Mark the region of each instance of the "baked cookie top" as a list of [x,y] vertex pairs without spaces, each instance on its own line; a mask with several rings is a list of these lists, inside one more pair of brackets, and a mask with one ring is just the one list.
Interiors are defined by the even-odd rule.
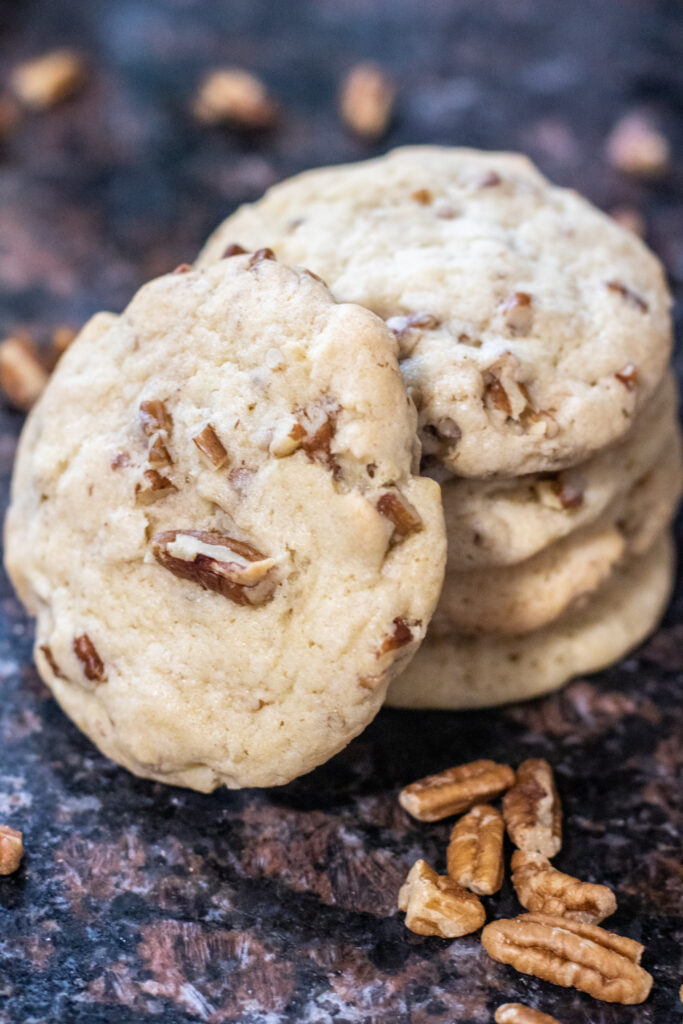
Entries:
[[260,202],[241,208],[215,231],[198,260],[201,266],[220,258],[230,244],[251,250],[267,244],[283,259],[308,266],[325,279],[338,300],[359,302],[385,319],[398,338],[403,373],[418,406],[424,451],[462,476],[513,475],[560,468],[580,461],[622,435],[663,376],[671,346],[670,301],[661,265],[643,243],[572,191],[553,186],[521,155],[436,147],[410,147],[364,163],[311,171],[273,187]]
[[441,588],[445,559],[445,533],[438,484],[414,475],[417,417],[400,375],[394,335],[374,314],[357,306],[336,304],[326,287],[306,271],[289,269],[263,253],[224,260],[203,271],[167,275],[143,287],[120,318],[101,313],[90,322],[64,357],[23,431],[6,528],[8,572],[37,623],[36,656],[39,669],[66,710],[103,751],[138,774],[202,789],[283,783],[331,757],[365,726],[380,707],[390,678],[411,658],[424,634]]

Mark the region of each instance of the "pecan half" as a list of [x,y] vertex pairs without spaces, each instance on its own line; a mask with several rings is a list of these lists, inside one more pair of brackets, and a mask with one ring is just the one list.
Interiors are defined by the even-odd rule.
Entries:
[[193,437],[193,442],[202,454],[208,461],[214,469],[219,469],[224,465],[228,459],[228,454],[217,434],[213,426],[209,422],[199,434]]
[[563,987],[574,987],[598,999],[608,1002],[631,1004],[642,1003],[649,994],[653,979],[639,964],[643,949],[639,943],[607,931],[598,926],[540,914],[526,914],[513,919],[503,919],[487,925],[482,934],[482,945],[493,959],[511,966],[522,973],[530,974]]
[[490,805],[482,804],[476,806],[459,820],[452,829],[447,852],[447,874],[460,885],[479,895],[489,895],[498,891],[502,885],[504,872],[503,851],[504,824],[501,814]]
[[404,788],[399,795],[399,804],[414,817],[423,821],[435,821],[469,809],[475,804],[495,798],[512,785],[516,775],[509,766],[496,763],[490,760],[478,760],[458,766],[437,774],[426,777]]
[[374,63],[361,63],[352,68],[345,78],[340,89],[339,102],[340,112],[343,120],[350,129],[359,136],[369,139],[380,138],[385,132],[391,118],[395,96],[394,84],[382,68]]
[[458,885],[450,878],[438,875],[424,860],[418,860],[411,869],[398,895],[398,907],[406,913],[405,923],[407,928],[420,935],[439,936],[445,938],[455,938],[475,931],[484,924],[486,917],[484,907],[475,895]]
[[218,593],[239,605],[261,605],[271,600],[277,584],[274,570],[275,562],[250,545],[215,531],[172,530],[155,535],[152,539],[152,553],[159,564],[179,578],[198,584],[203,588]]
[[519,1003],[508,1003],[500,1006],[496,1009],[494,1017],[495,1024],[559,1024],[556,1018],[537,1010]]
[[106,674],[104,664],[94,644],[86,632],[73,640],[73,648],[74,652],[83,665],[83,670],[86,677],[91,681],[98,683],[106,682]]
[[144,484],[138,482],[135,487],[135,495],[137,503],[145,505],[152,503],[165,497],[177,489],[173,483],[166,477],[162,475],[155,469],[148,469],[143,472]]
[[545,759],[528,759],[521,764],[517,770],[515,782],[503,798],[503,815],[509,837],[518,848],[526,852],[542,854],[547,857],[552,857],[560,850],[562,842],[561,833],[562,811],[551,768]]
[[612,280],[605,283],[608,290],[619,295],[629,302],[633,306],[637,308],[644,313],[649,310],[649,305],[642,297],[619,281]]
[[392,627],[392,633],[387,636],[383,641],[379,649],[376,653],[377,658],[388,652],[399,649],[414,640],[411,625],[420,626],[420,622],[409,624],[407,620],[401,617],[397,617],[393,620]]
[[300,447],[311,461],[318,462],[333,473],[335,480],[341,476],[341,468],[337,459],[331,448],[336,431],[335,415],[340,411],[340,406],[324,402],[320,404],[312,404],[305,409],[296,411],[298,418],[288,435],[295,447],[291,450]]
[[638,384],[638,370],[633,364],[629,363],[620,371],[615,374],[616,379],[620,381],[629,392],[635,390]]
[[422,527],[422,521],[415,508],[402,497],[390,490],[381,495],[377,502],[376,507],[380,514],[389,520],[393,525],[392,541],[397,541],[402,539]]
[[144,433],[147,437],[152,438],[156,433],[161,431],[170,434],[172,427],[172,418],[164,402],[160,400],[147,400],[140,403],[139,410],[139,416],[140,424]]
[[615,895],[607,886],[584,882],[555,869],[544,855],[516,850],[512,858],[512,881],[520,903],[529,911],[563,917],[582,922],[597,924],[616,911],[617,905]]
[[0,875],[7,875],[11,874],[17,870],[20,864],[23,854],[22,832],[5,825],[0,825]]

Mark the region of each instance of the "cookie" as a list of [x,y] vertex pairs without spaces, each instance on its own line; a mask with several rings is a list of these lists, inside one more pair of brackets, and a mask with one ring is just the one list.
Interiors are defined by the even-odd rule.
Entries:
[[447,572],[441,597],[430,630],[430,636],[456,631],[468,635],[495,633],[513,635],[541,629],[601,586],[624,557],[645,552],[672,520],[681,491],[682,471],[680,433],[675,428],[666,439],[657,463],[635,483],[623,500],[615,502],[600,519],[550,545],[528,560],[511,566],[491,567],[465,572]]
[[586,462],[556,474],[533,474],[515,478],[478,480],[450,477],[441,484],[448,538],[447,573],[514,564],[524,561],[567,535],[592,523],[623,501],[635,483],[648,472],[677,428],[676,393],[673,376],[668,374],[622,441],[598,453]]
[[416,444],[416,416],[399,372],[395,339],[380,319],[361,307],[336,304],[325,286],[307,272],[288,269],[263,253],[224,261],[203,271],[164,276],[141,289],[121,317],[97,317],[65,354],[25,429],[18,456],[7,523],[6,566],[25,605],[37,617],[36,658],[39,671],[66,712],[104,753],[139,775],[199,789],[281,784],[325,761],[363,729],[382,703],[389,679],[411,658],[424,634],[442,585],[446,537],[437,483],[411,474]]
[[390,686],[387,701],[390,706],[450,710],[490,706],[539,696],[557,688],[574,676],[599,670],[622,657],[645,639],[655,628],[667,604],[673,583],[674,545],[666,532],[647,553],[632,559],[616,571],[604,587],[595,594],[586,605],[540,631],[517,637],[452,637],[435,640],[427,639],[409,668]]
[[234,243],[250,250],[269,244],[286,261],[305,264],[325,279],[338,300],[358,302],[386,319],[399,338],[404,376],[418,404],[424,449],[457,475],[478,477],[550,471],[580,462],[623,435],[655,389],[665,371],[671,348],[670,298],[660,263],[639,239],[570,190],[554,187],[523,156],[434,147],[411,147],[363,163],[311,171],[273,187],[260,202],[241,208],[213,234],[198,261],[204,265],[218,259]]

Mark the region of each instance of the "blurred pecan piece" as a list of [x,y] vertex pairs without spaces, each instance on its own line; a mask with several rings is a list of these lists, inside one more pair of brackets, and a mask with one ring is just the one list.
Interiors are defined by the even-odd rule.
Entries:
[[407,928],[420,935],[439,936],[445,938],[454,938],[474,932],[484,924],[486,917],[484,907],[475,895],[458,885],[450,878],[438,875],[424,860],[418,860],[411,869],[398,895],[398,908],[406,913],[405,923]]
[[176,486],[167,478],[154,469],[148,469],[143,471],[143,477],[144,483],[137,483],[135,486],[135,494],[136,502],[141,505],[145,505],[150,504],[167,496],[177,490]]
[[542,914],[526,914],[513,919],[498,920],[486,926],[482,934],[482,945],[493,959],[511,966],[522,973],[529,974],[563,987],[574,987],[598,999],[608,1002],[627,1004],[641,1003],[648,997],[653,978],[639,966],[643,948],[638,942],[606,931],[598,926]]
[[203,588],[218,593],[239,605],[261,605],[271,600],[277,584],[274,559],[269,558],[250,545],[215,531],[172,530],[155,535],[152,539],[152,552],[156,560],[176,577],[198,584]]
[[531,408],[529,393],[524,383],[520,380],[521,368],[520,360],[510,352],[505,352],[482,373],[484,404],[491,410],[498,410],[509,418],[520,421],[524,413]]
[[0,875],[9,875],[16,871],[19,867],[23,854],[22,833],[6,825],[0,825]]
[[390,122],[395,98],[395,88],[391,79],[379,65],[372,63],[363,63],[355,66],[347,74],[341,86],[339,100],[340,113],[344,122],[355,134],[368,139],[380,138],[386,131]]
[[447,852],[447,873],[455,882],[479,895],[490,895],[498,891],[502,885],[504,869],[503,851],[504,824],[501,814],[489,804],[478,804],[453,825]]
[[35,347],[29,336],[18,335],[5,339],[0,345],[0,386],[10,404],[23,411],[28,411],[35,403],[42,393],[48,381],[48,374],[40,361]]
[[59,49],[23,63],[16,67],[11,76],[10,83],[15,94],[26,106],[38,110],[48,109],[66,100],[76,93],[86,81],[86,67],[83,58],[73,50]]
[[457,766],[437,774],[426,777],[404,788],[399,795],[399,804],[414,817],[423,821],[435,821],[469,809],[475,804],[495,798],[512,785],[516,775],[510,767],[487,760],[480,760]]
[[247,129],[262,129],[270,127],[274,123],[277,113],[277,105],[269,95],[264,83],[253,74],[238,68],[224,68],[212,71],[203,80],[194,101],[193,110],[195,117],[204,124],[230,124]]
[[494,1017],[495,1024],[559,1024],[556,1018],[537,1010],[519,1003],[508,1003],[500,1006],[496,1009]]
[[518,848],[528,853],[538,853],[551,858],[560,850],[562,842],[561,833],[562,811],[551,767],[545,759],[528,759],[518,767],[514,784],[505,795],[503,802],[503,815],[509,837]]
[[219,469],[228,461],[228,454],[213,426],[209,422],[199,434],[193,437],[193,442],[214,469]]
[[529,911],[567,918],[582,922],[597,924],[616,911],[617,905],[614,893],[607,886],[584,882],[557,870],[543,855],[516,850],[512,858],[512,881],[520,903]]

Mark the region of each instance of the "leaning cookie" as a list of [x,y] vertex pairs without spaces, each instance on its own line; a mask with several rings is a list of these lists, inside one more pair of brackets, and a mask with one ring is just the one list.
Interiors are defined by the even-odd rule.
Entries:
[[606,585],[594,594],[585,606],[564,616],[544,629],[516,637],[498,636],[427,638],[411,665],[389,688],[387,703],[392,706],[449,710],[492,706],[539,696],[557,688],[574,676],[599,670],[626,654],[648,636],[657,625],[669,598],[673,581],[674,547],[668,532],[661,536],[646,554],[635,557],[615,572]]
[[308,172],[272,188],[260,202],[241,208],[214,233],[200,257],[201,265],[219,259],[231,243],[250,249],[269,244],[284,260],[307,265],[326,280],[338,300],[358,302],[385,318],[399,338],[403,372],[418,404],[424,449],[460,476],[512,475],[557,469],[580,462],[625,433],[664,375],[671,348],[670,300],[661,265],[640,240],[571,191],[554,187],[523,156],[434,147],[399,149],[377,160]]
[[445,536],[438,484],[411,474],[416,448],[416,415],[398,369],[395,339],[379,318],[357,306],[336,304],[325,286],[306,271],[292,270],[272,260],[267,252],[223,261],[205,271],[169,275],[144,286],[121,317],[98,315],[66,353],[24,431],[16,466],[6,529],[6,566],[25,605],[37,617],[36,660],[41,674],[66,712],[107,755],[142,776],[201,789],[282,784],[331,757],[369,722],[382,703],[389,679],[413,656],[426,630],[441,587],[445,557]]

